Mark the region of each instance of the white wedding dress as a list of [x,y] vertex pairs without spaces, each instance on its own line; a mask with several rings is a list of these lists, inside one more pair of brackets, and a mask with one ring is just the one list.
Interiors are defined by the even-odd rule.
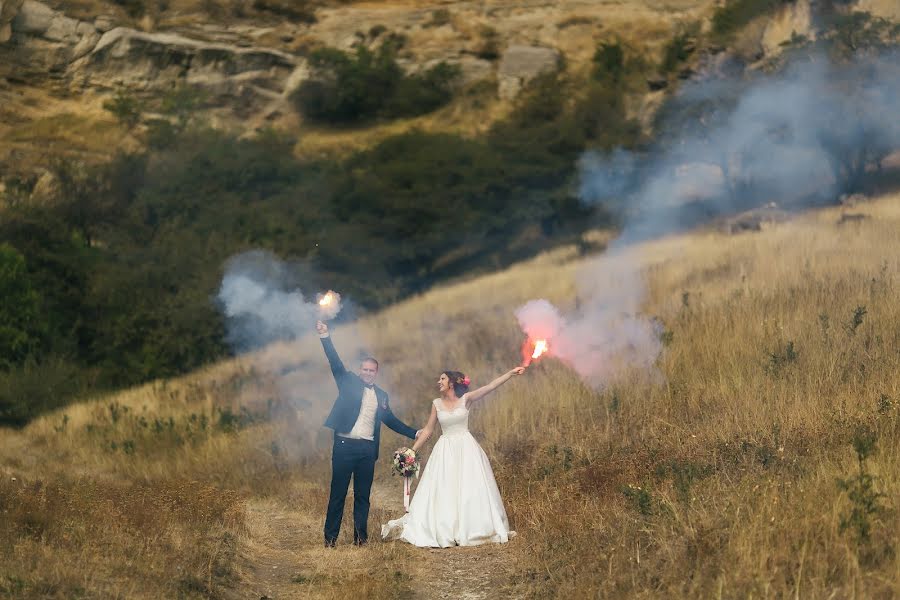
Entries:
[[387,540],[403,540],[419,547],[473,546],[488,543],[505,543],[516,534],[510,531],[506,512],[488,458],[468,429],[469,412],[464,395],[459,406],[451,411],[443,410],[440,399],[433,400],[443,433],[435,445],[410,503],[409,512],[399,519],[393,520],[382,526],[382,539]]

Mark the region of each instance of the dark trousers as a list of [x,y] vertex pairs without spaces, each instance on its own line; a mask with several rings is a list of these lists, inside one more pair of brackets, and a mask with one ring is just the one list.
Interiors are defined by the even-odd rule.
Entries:
[[331,544],[335,542],[339,534],[348,487],[352,476],[354,488],[354,543],[365,543],[367,539],[367,523],[370,504],[369,498],[374,475],[376,449],[373,441],[342,438],[335,435],[332,458],[332,476],[329,500],[324,530],[325,543]]

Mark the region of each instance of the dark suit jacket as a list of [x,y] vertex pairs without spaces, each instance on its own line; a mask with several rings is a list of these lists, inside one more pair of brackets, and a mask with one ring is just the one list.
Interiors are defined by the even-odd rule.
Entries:
[[[361,408],[365,384],[357,374],[347,371],[342,362],[330,337],[320,338],[338,389],[338,396],[325,422],[326,426],[338,433],[349,433],[358,418]],[[380,426],[382,422],[396,432],[406,436],[411,439],[415,439],[416,430],[406,425],[393,414],[389,406],[389,396],[383,389],[373,386],[378,404],[375,417],[374,440],[377,460],[380,438]]]

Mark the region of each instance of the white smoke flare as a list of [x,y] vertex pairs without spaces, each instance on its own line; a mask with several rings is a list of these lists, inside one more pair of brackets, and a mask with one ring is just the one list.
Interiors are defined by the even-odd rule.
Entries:
[[332,300],[325,306],[320,305],[319,301],[307,298],[296,285],[297,276],[291,266],[269,253],[262,251],[252,251],[234,257],[228,261],[218,295],[218,299],[225,315],[229,342],[236,351],[242,352],[260,348],[276,341],[293,340],[313,331],[317,320],[334,318],[341,309],[340,296],[332,291]]

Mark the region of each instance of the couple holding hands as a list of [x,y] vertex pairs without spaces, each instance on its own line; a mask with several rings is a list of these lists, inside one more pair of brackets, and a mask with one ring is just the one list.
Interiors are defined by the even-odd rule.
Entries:
[[352,477],[354,488],[354,544],[366,544],[370,494],[378,452],[381,424],[416,441],[411,449],[418,451],[432,435],[438,422],[443,433],[436,443],[406,514],[382,526],[382,539],[387,540],[402,540],[420,547],[472,546],[487,543],[506,543],[513,535],[488,458],[468,429],[469,410],[472,406],[514,376],[524,374],[525,367],[515,367],[480,389],[469,390],[469,378],[457,371],[443,371],[437,382],[440,397],[433,400],[428,423],[418,431],[404,424],[391,412],[388,394],[375,384],[379,368],[378,361],[369,356],[361,361],[358,375],[346,369],[335,348],[326,325],[321,321],[316,324],[323,347],[338,388],[338,396],[324,424],[335,431],[332,459],[332,477],[324,534],[326,546],[334,546],[339,534],[348,487]]

